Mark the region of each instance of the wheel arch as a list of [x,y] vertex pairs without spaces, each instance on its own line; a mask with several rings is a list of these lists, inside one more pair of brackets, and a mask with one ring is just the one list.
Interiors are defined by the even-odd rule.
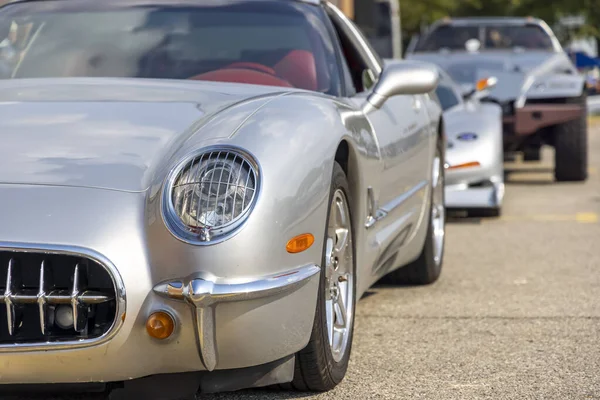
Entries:
[[359,174],[360,172],[359,160],[356,154],[354,146],[351,143],[347,138],[343,138],[339,143],[336,150],[334,161],[340,165],[346,176],[350,192],[350,204],[351,217],[354,229],[355,231],[361,222],[360,216],[361,214],[360,209],[361,205],[360,198],[362,192],[361,187]]

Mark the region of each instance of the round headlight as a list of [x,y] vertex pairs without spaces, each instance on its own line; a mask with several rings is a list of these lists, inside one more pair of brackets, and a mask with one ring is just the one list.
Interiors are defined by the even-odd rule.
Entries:
[[187,241],[200,243],[213,242],[222,238],[233,231],[244,222],[254,205],[257,198],[259,187],[258,165],[250,156],[237,149],[218,148],[205,150],[189,158],[178,167],[170,177],[165,193],[166,221],[172,231],[181,238]]

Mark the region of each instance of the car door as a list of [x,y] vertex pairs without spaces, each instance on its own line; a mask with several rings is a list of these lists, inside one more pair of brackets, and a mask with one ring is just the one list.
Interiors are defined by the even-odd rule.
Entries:
[[[397,257],[399,249],[410,242],[424,215],[428,185],[431,170],[433,138],[432,129],[423,96],[404,95],[391,97],[380,109],[372,111],[366,116],[372,125],[380,147],[383,169],[379,187],[375,189],[374,198],[382,217],[372,227],[376,232],[376,241],[382,249],[375,267],[386,271],[405,261]],[[383,68],[382,62],[355,25],[333,6],[329,6],[329,14],[337,34],[345,63],[350,72],[352,83],[348,99],[356,108],[360,108],[366,100]]]

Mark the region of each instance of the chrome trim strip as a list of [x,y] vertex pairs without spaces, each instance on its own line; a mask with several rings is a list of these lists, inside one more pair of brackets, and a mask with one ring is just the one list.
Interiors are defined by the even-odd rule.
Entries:
[[405,202],[415,195],[420,191],[427,187],[429,180],[423,180],[415,186],[406,192],[402,193],[401,195],[393,199],[378,209],[375,216],[368,215],[365,225],[367,229],[373,226],[379,221],[385,218],[390,213],[400,206]]
[[399,196],[382,206],[380,209],[387,214],[391,212],[395,209],[400,206],[409,199],[425,188],[426,188],[429,182],[428,180],[423,180],[409,190],[403,193]]
[[[96,262],[106,270],[111,278],[114,287],[116,298],[116,314],[112,325],[107,332],[98,338],[56,342],[45,342],[21,344],[0,344],[0,352],[20,352],[62,350],[68,350],[95,346],[106,342],[114,337],[124,323],[126,308],[126,292],[122,279],[116,267],[104,256],[90,249],[73,246],[49,245],[44,244],[0,242],[0,251],[19,253],[41,253],[73,256],[87,258]],[[8,307],[14,307],[14,303],[38,303],[41,310],[45,303],[62,304],[71,304],[75,287],[71,293],[53,292],[40,296],[45,278],[41,276],[46,273],[44,264],[42,264],[42,271],[40,271],[40,289],[36,295],[28,296],[17,295],[8,289],[14,275],[10,267],[7,279],[7,287],[4,294],[0,299],[0,303],[6,303],[8,319],[11,315]],[[105,295],[88,291],[81,293],[77,290],[76,302],[81,300],[81,304],[91,304],[105,301]],[[42,317],[47,318],[44,312],[40,317],[40,324],[45,326]],[[14,262],[12,258],[11,267]]]
[[181,279],[163,282],[156,285],[153,290],[156,294],[162,297],[187,302],[191,307],[194,319],[199,353],[208,372],[214,370],[218,363],[216,340],[215,307],[218,303],[255,300],[297,290],[319,274],[321,267],[311,264],[286,272],[262,277],[242,283],[222,281],[217,283],[214,277],[205,279],[197,274]]

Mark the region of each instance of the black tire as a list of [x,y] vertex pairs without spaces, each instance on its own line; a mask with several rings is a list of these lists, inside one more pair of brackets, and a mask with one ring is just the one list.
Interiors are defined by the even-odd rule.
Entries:
[[[427,235],[424,246],[418,258],[414,261],[406,266],[391,272],[385,277],[384,282],[396,285],[408,284],[415,285],[426,285],[434,283],[440,276],[443,263],[444,251],[444,247],[442,247],[440,262],[436,263],[434,257],[434,231],[431,218],[433,203],[433,189],[431,192],[431,206],[428,215],[428,226]],[[441,165],[444,166],[444,153],[443,142],[439,140],[436,149],[441,158]],[[445,168],[441,167],[442,183],[443,185],[445,173]]]
[[[325,268],[322,268],[315,317],[310,340],[307,346],[296,354],[294,380],[288,385],[281,385],[285,389],[293,389],[299,391],[327,391],[332,389],[340,383],[345,376],[347,370],[352,347],[354,320],[354,311],[350,318],[351,323],[349,333],[348,342],[345,353],[339,362],[335,361],[331,353],[327,331],[327,322],[325,312]],[[331,212],[331,204],[334,192],[339,189],[343,191],[346,197],[350,214],[350,221],[353,219],[349,205],[352,204],[346,175],[339,164],[335,162],[334,166],[329,200],[328,219]],[[355,310],[356,296],[356,278],[354,278],[352,288],[354,294],[351,309]],[[352,247],[353,259],[352,269],[354,276],[356,271],[355,251]],[[353,227],[350,222],[350,231],[354,237]],[[324,242],[323,254],[325,259],[325,244]],[[324,258],[321,265],[326,266]]]
[[525,148],[523,151],[523,161],[530,162],[541,161],[541,148]]
[[585,92],[581,97],[575,100],[578,104],[582,104],[584,112],[581,117],[575,120],[556,126],[554,130],[555,164],[555,180],[559,182],[578,181],[585,181],[588,176],[588,137],[586,96]]
[[492,208],[488,208],[472,209],[468,210],[468,215],[469,217],[480,218],[489,218],[500,217],[502,209],[499,207],[494,207]]

